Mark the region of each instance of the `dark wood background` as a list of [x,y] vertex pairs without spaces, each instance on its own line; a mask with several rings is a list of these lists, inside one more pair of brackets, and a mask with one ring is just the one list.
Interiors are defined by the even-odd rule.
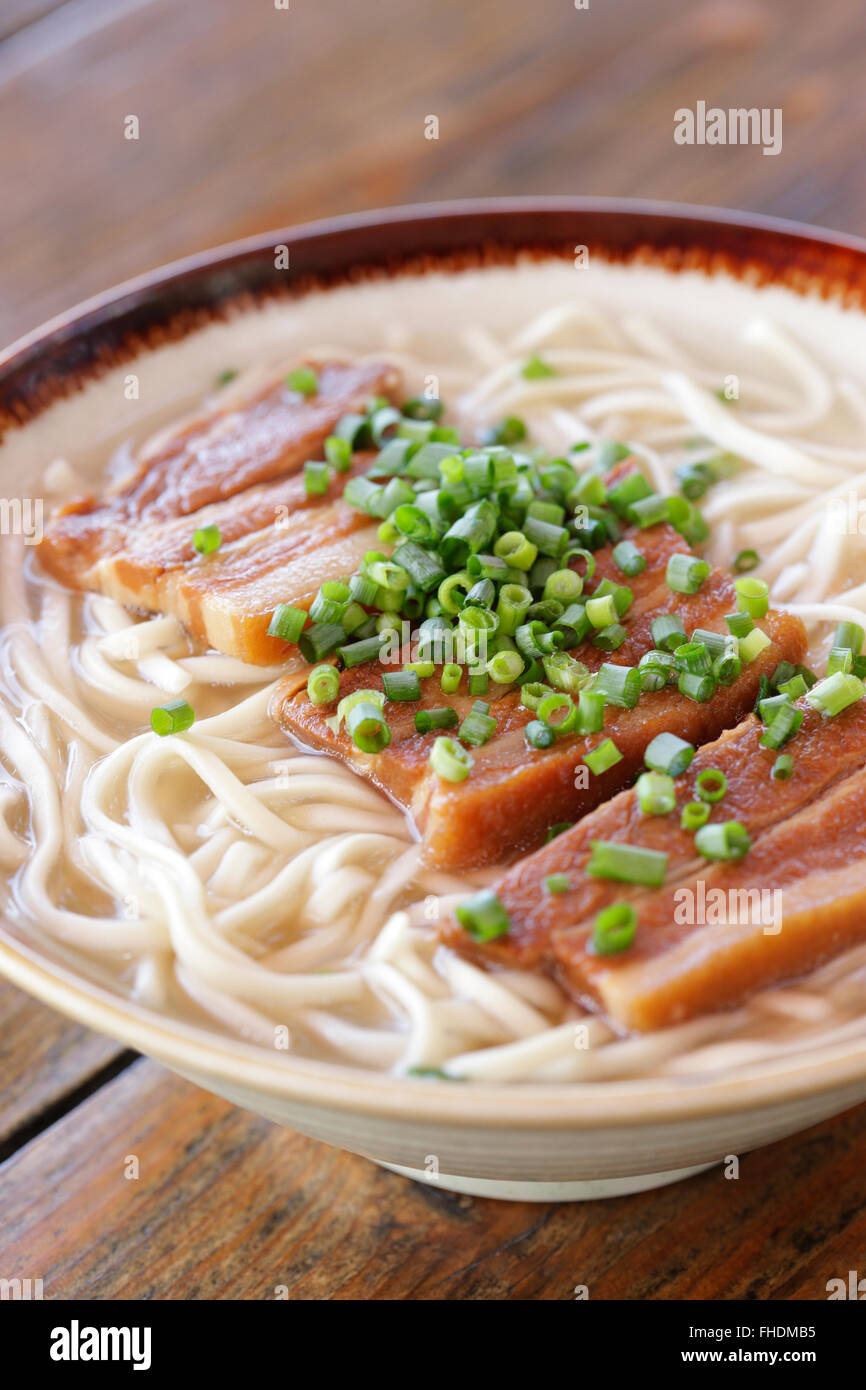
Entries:
[[[262,0],[6,0],[0,12],[0,335],[4,343],[87,295],[172,258],[249,233],[329,214],[396,203],[479,195],[543,193],[643,196],[752,209],[861,233],[866,225],[864,58],[866,12],[856,0],[594,0],[578,11],[571,0],[292,0],[285,12]],[[294,1299],[569,1299],[579,1283],[595,1298],[824,1298],[827,1280],[862,1266],[866,1243],[866,1107],[742,1160],[740,1180],[726,1182],[719,1169],[657,1193],[586,1205],[534,1206],[461,1198],[409,1182],[245,1114],[48,1012],[8,986],[0,985],[0,1276],[43,1277],[46,1297],[262,1299],[284,1284]],[[674,110],[697,103],[783,108],[783,151],[773,158],[752,147],[678,147],[672,140]],[[128,1154],[140,1158],[139,1179],[123,1178]],[[138,116],[140,139],[124,139],[124,120]],[[425,117],[439,119],[439,140],[424,139]]]

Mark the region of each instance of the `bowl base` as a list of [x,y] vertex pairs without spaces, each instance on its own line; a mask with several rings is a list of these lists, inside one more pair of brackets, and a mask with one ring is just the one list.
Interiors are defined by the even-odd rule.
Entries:
[[434,1176],[429,1172],[399,1165],[380,1162],[379,1166],[412,1180],[462,1194],[511,1201],[560,1202],[583,1201],[627,1195],[671,1184],[705,1171],[714,1166],[714,1162],[642,1175],[567,1181],[527,1181],[458,1176],[440,1173]]

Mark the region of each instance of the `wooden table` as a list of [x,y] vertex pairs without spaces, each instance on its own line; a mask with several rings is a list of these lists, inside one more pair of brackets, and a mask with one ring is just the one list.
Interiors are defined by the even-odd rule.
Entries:
[[[566,0],[377,0],[291,0],[288,12],[247,0],[126,0],[5,0],[0,19],[0,336],[4,342],[92,292],[179,255],[270,227],[363,207],[466,195],[545,192],[648,196],[754,209],[859,232],[866,223],[866,184],[859,172],[866,136],[861,70],[865,20],[860,0],[654,0],[593,0],[583,12]],[[43,1277],[47,1298],[268,1299],[284,1284],[292,1298],[567,1299],[584,1283],[593,1298],[824,1298],[827,1279],[862,1266],[866,1240],[866,1107],[744,1159],[736,1183],[716,1170],[659,1192],[588,1205],[535,1206],[470,1199],[419,1186],[234,1109],[0,985],[3,1105],[0,1114],[0,1275]],[[673,143],[673,112],[702,98],[711,105],[783,108],[783,152],[771,159],[753,147],[679,147]],[[129,115],[139,117],[140,139],[123,138]],[[439,140],[423,137],[429,115],[439,117]],[[129,1154],[139,1158],[139,1179],[123,1176]]]

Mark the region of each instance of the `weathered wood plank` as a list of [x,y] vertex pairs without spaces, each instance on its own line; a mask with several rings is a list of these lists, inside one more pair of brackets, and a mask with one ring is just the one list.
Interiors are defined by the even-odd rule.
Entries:
[[[404,1180],[361,1160],[276,1128],[141,1060],[6,1162],[0,1170],[0,1267],[9,1275],[43,1277],[47,1298],[273,1299],[282,1285],[290,1299],[572,1299],[576,1285],[587,1285],[590,1298],[824,1298],[827,1280],[860,1266],[866,1236],[865,1107],[741,1160],[739,1179],[726,1179],[721,1168],[658,1192],[584,1205],[513,1204],[461,1197]],[[131,1155],[139,1162],[137,1181],[124,1176]]]

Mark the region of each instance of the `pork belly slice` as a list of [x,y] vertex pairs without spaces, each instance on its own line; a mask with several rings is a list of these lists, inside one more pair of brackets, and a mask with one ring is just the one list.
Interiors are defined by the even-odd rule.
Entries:
[[[626,789],[531,856],[516,863],[494,886],[511,919],[509,933],[488,943],[475,943],[452,918],[442,923],[441,934],[448,943],[480,963],[521,968],[552,967],[561,954],[570,959],[574,941],[585,942],[597,912],[617,901],[637,901],[644,890],[585,874],[592,840],[614,841],[666,853],[668,885],[698,872],[705,861],[695,851],[693,834],[680,828],[682,806],[696,800],[695,785],[701,771],[716,768],[728,778],[724,799],[712,807],[710,821],[741,820],[754,841],[767,830],[803,809],[837,782],[866,766],[866,702],[857,702],[829,721],[800,699],[804,720],[790,749],[796,761],[792,778],[775,782],[770,773],[777,754],[759,745],[765,727],[753,713],[737,726],[699,748],[688,771],[676,779],[677,807],[669,816],[648,816],[642,812],[634,789]],[[548,894],[544,881],[551,874],[567,874],[572,888],[565,894]]]
[[42,565],[56,578],[71,587],[101,589],[100,561],[107,556],[118,556],[133,543],[141,554],[144,538],[137,535],[143,526],[158,545],[158,527],[179,517],[189,518],[190,534],[198,524],[196,517],[203,509],[254,488],[298,472],[308,458],[321,458],[323,442],[343,415],[362,409],[371,396],[395,397],[400,385],[400,373],[386,363],[333,362],[311,362],[318,374],[318,392],[309,398],[287,388],[285,371],[272,378],[243,400],[234,396],[160,438],[139,455],[132,473],[100,498],[86,497],[69,504],[47,527],[39,552]]
[[[639,923],[632,948],[618,956],[601,957],[589,951],[589,928],[573,929],[556,940],[555,955],[558,976],[574,996],[591,1000],[626,1030],[644,1031],[672,1025],[704,1013],[740,1004],[756,991],[799,977],[866,939],[866,832],[863,821],[866,772],[863,768],[826,791],[799,812],[764,833],[741,862],[709,865],[677,885],[644,892],[635,899]],[[708,925],[679,925],[685,915],[696,915]]]
[[[761,674],[770,674],[780,660],[798,661],[805,650],[805,635],[800,621],[772,612],[762,624],[772,641],[758,659],[745,668],[735,685],[719,690],[710,702],[700,706],[671,688],[643,696],[636,711],[606,708],[604,734],[561,737],[550,750],[529,749],[523,731],[535,714],[521,705],[519,689],[491,686],[487,697],[499,726],[485,746],[471,750],[475,765],[467,781],[456,784],[443,781],[429,769],[429,753],[437,733],[417,734],[413,725],[416,709],[452,705],[462,720],[472,703],[464,683],[456,697],[442,695],[438,673],[422,683],[421,702],[385,706],[392,737],[388,748],[373,756],[356,749],[344,726],[336,733],[327,722],[334,708],[313,706],[303,691],[277,689],[271,710],[282,727],[299,741],[341,758],[407,810],[421,835],[426,861],[435,867],[457,869],[499,863],[538,847],[551,823],[579,819],[630,782],[641,765],[646,746],[659,732],[672,731],[693,742],[705,742],[739,721],[754,702]],[[630,584],[636,597],[623,622],[628,638],[609,659],[616,665],[632,666],[651,645],[651,620],[662,613],[679,612],[688,632],[699,626],[725,632],[724,614],[737,607],[733,581],[715,571],[696,595],[673,594],[663,581],[669,554],[687,549],[681,537],[665,525],[639,533],[640,547],[648,559],[647,569]],[[619,763],[584,786],[575,784],[575,773],[586,752],[607,737],[613,738],[623,756]],[[360,688],[381,689],[381,666],[373,663],[341,674],[340,697]],[[587,643],[574,652],[593,671],[609,657]],[[611,552],[601,551],[595,578],[604,577]]]

